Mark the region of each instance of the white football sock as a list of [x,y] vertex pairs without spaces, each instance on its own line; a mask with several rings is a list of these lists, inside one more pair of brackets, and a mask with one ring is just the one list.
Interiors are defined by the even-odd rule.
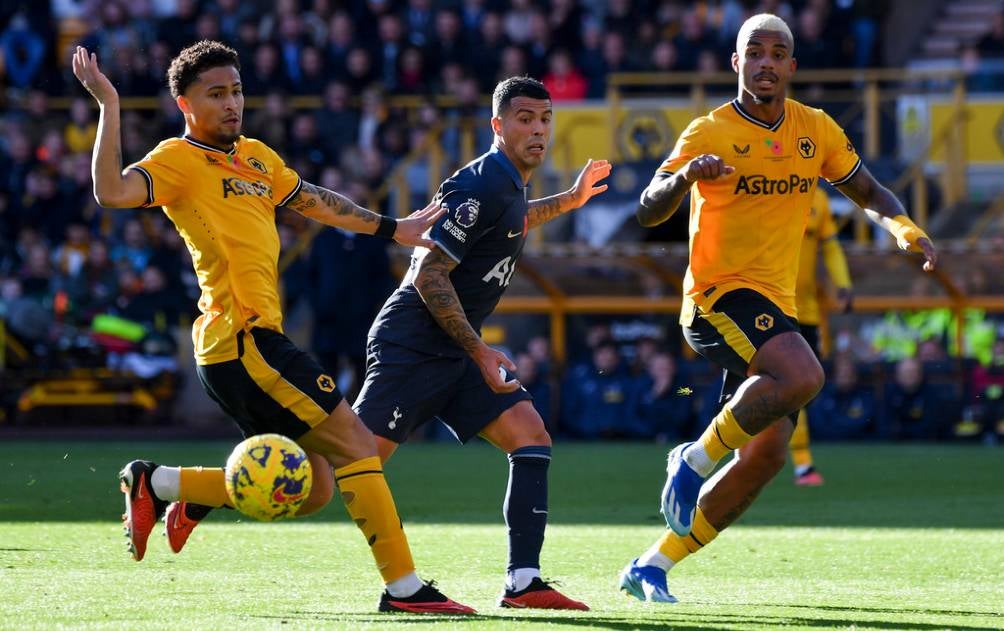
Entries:
[[642,566],[654,566],[668,572],[675,564],[668,556],[659,551],[659,545],[657,544],[638,557],[637,565]]
[[540,577],[540,572],[538,568],[518,568],[507,573],[506,580],[506,588],[513,591],[520,591],[526,588],[535,577]]
[[386,589],[391,596],[399,598],[405,598],[411,596],[417,592],[423,585],[422,581],[418,578],[414,571],[405,576],[396,580],[386,584]]
[[180,467],[174,467],[158,466],[151,475],[150,482],[154,492],[159,499],[170,502],[177,501],[180,496]]
[[703,478],[707,478],[714,470],[717,462],[711,459],[700,442],[694,442],[683,451],[682,457],[688,465]]

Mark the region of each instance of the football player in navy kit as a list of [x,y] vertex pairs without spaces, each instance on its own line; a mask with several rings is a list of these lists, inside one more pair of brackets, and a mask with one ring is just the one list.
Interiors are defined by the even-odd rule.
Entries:
[[528,77],[512,77],[499,83],[494,91],[492,126],[495,141],[490,150],[453,174],[441,186],[436,197],[448,210],[430,230],[435,249],[417,248],[402,284],[387,300],[369,332],[365,381],[354,408],[377,438],[379,455],[385,462],[416,427],[438,418],[451,428],[461,443],[479,435],[507,453],[511,470],[503,508],[509,535],[509,555],[505,586],[499,603],[502,607],[587,610],[587,605],[566,597],[540,578],[539,559],[547,518],[547,473],[551,455],[551,439],[530,395],[504,371],[516,371],[511,359],[484,343],[478,333],[485,318],[494,310],[514,273],[528,230],[581,206],[608,187],[600,183],[611,171],[607,161],[588,161],[570,190],[544,199],[527,200],[528,182],[533,171],[543,163],[550,136],[553,116],[550,95],[541,83]]

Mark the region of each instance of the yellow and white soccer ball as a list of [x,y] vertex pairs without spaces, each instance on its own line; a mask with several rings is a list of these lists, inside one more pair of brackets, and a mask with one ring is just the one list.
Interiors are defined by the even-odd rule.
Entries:
[[310,494],[312,479],[311,464],[304,450],[292,440],[279,434],[261,434],[247,439],[236,446],[227,461],[225,473],[226,492],[237,509],[248,516],[261,521],[274,521],[293,517]]

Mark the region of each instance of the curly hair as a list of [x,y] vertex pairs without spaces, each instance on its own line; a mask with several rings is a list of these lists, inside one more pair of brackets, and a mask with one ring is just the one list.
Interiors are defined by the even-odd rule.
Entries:
[[175,98],[184,94],[188,87],[197,80],[201,73],[212,68],[227,66],[232,66],[239,71],[240,65],[237,52],[233,49],[217,41],[203,40],[184,49],[173,59],[167,73],[168,84],[171,94]]

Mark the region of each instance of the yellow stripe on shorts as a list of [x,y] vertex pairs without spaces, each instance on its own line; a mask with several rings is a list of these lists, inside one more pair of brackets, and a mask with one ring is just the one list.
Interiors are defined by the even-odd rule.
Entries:
[[244,337],[245,351],[241,359],[242,364],[255,383],[272,398],[282,406],[290,411],[299,419],[311,427],[315,427],[327,418],[328,413],[311,398],[284,378],[282,374],[269,365],[259,351],[251,334],[247,333]]
[[710,313],[700,315],[709,322],[723,337],[727,345],[731,348],[749,364],[756,352],[756,349],[744,332],[738,326],[727,314],[719,312],[710,312]]

